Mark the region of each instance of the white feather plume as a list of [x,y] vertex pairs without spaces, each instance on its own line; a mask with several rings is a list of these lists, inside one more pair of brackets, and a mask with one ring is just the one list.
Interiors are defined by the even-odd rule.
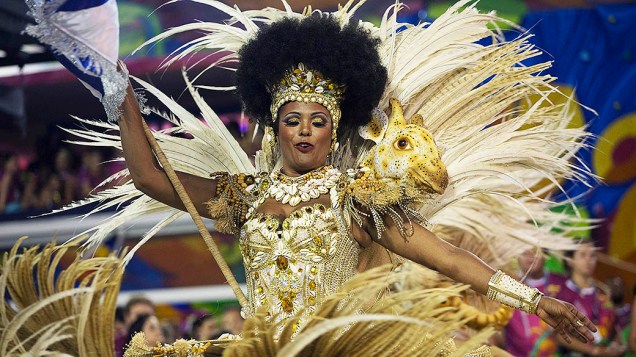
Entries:
[[[592,176],[587,168],[577,165],[575,153],[586,146],[585,140],[589,134],[582,128],[568,128],[571,117],[568,106],[548,103],[548,95],[559,90],[550,84],[555,78],[541,73],[551,65],[546,62],[527,67],[520,63],[541,53],[529,43],[527,35],[510,42],[501,42],[501,37],[494,23],[505,21],[492,14],[479,14],[472,1],[464,0],[457,3],[432,23],[415,25],[396,23],[396,17],[386,13],[380,27],[375,31],[382,40],[380,48],[381,57],[388,70],[389,81],[380,103],[382,109],[387,109],[389,98],[397,98],[402,103],[406,119],[418,113],[423,116],[423,126],[431,132],[443,153],[442,160],[447,167],[450,183],[445,193],[428,201],[420,211],[428,221],[428,228],[443,238],[461,244],[468,245],[491,264],[499,265],[533,245],[560,250],[573,248],[574,244],[566,235],[569,229],[565,221],[585,220],[549,210],[559,205],[572,204],[572,200],[555,202],[545,195],[554,190],[562,190],[560,183],[567,179],[584,182]],[[531,94],[541,99],[522,112],[518,103],[527,101]],[[492,39],[492,45],[480,45],[475,42],[488,38]],[[358,162],[365,156],[361,152]]]

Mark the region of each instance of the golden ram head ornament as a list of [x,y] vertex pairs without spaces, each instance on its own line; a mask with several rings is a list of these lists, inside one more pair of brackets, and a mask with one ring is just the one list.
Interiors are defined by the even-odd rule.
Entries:
[[419,189],[432,193],[442,194],[448,185],[448,176],[445,165],[441,162],[441,155],[431,134],[422,127],[422,118],[419,114],[413,115],[409,125],[403,116],[403,112],[400,102],[396,99],[390,99],[391,111],[390,116],[385,115],[382,111],[376,110],[370,123],[360,129],[360,135],[366,139],[373,140],[376,144],[367,155],[361,165],[373,171],[371,176],[378,180],[390,179],[401,185],[413,186]]

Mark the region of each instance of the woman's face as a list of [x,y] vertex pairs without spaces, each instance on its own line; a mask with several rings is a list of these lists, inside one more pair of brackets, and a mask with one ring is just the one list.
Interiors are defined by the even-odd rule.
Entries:
[[218,326],[214,317],[206,318],[201,325],[198,330],[198,340],[208,340],[210,339],[219,332]]
[[286,175],[293,176],[298,176],[324,166],[331,146],[332,123],[330,114],[325,107],[317,103],[294,102],[287,103],[280,108],[278,119],[278,137],[283,163],[283,170]]
[[157,343],[164,343],[164,337],[158,320],[156,316],[150,316],[145,322],[143,326],[142,332],[144,332],[146,341],[149,346],[153,347],[157,345]]
[[542,275],[544,267],[545,259],[544,255],[541,251],[538,255],[533,249],[530,249],[525,251],[519,256],[518,260],[522,275],[523,274],[528,274],[528,276],[533,277],[537,275]]
[[588,243],[585,243],[580,245],[578,249],[574,253],[571,259],[568,263],[570,267],[573,274],[577,274],[586,277],[592,277],[596,267],[597,261],[597,257],[596,250],[592,244]]

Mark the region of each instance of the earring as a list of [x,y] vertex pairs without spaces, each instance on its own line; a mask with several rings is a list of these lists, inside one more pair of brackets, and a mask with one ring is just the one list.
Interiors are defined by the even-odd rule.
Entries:
[[278,159],[277,155],[275,154],[279,152],[277,137],[274,132],[272,126],[265,126],[263,138],[261,144],[261,151],[265,154],[265,159],[269,167],[267,170],[271,170],[275,165]]
[[330,155],[336,151],[339,145],[337,141],[337,127],[335,126],[333,126],[331,136],[331,144],[329,154]]

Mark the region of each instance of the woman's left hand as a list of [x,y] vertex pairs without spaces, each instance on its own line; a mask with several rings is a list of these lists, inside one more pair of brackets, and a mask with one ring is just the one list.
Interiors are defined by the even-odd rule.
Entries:
[[593,332],[597,331],[596,326],[585,316],[580,312],[571,304],[551,297],[543,296],[538,305],[536,313],[542,320],[554,328],[563,338],[566,342],[570,343],[573,336],[584,343],[594,340]]

